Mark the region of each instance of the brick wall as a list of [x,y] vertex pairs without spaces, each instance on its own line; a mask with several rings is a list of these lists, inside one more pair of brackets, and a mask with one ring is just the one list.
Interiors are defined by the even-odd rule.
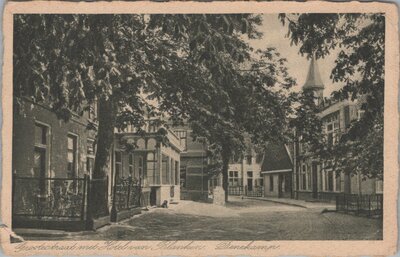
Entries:
[[13,154],[12,167],[13,171],[22,176],[29,176],[33,175],[35,140],[35,122],[40,123],[48,128],[48,136],[46,152],[46,164],[47,176],[52,177],[67,177],[67,136],[69,132],[77,136],[77,152],[76,156],[77,164],[77,175],[82,176],[86,171],[87,139],[95,139],[95,132],[86,130],[86,117],[74,117],[68,122],[60,121],[53,112],[44,106],[33,104],[27,101],[24,106],[22,114],[14,110],[13,129]]

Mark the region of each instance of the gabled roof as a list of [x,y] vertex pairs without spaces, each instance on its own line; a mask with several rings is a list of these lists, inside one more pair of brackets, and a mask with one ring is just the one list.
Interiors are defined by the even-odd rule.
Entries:
[[291,159],[287,150],[284,144],[269,144],[266,148],[263,161],[261,168],[261,172],[268,171],[270,171],[291,170],[293,166],[292,163]]
[[324,89],[324,85],[321,78],[319,71],[318,65],[316,60],[314,56],[311,60],[305,84],[303,86],[303,90],[318,89]]

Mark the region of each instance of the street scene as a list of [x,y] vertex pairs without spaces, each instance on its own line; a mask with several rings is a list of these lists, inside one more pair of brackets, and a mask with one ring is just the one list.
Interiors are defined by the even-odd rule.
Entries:
[[269,201],[264,201],[232,197],[231,201],[225,207],[190,201],[184,201],[167,209],[154,208],[130,219],[105,227],[101,228],[94,232],[78,232],[64,233],[48,231],[16,230],[24,233],[28,233],[26,239],[30,237],[39,240],[47,240],[55,237],[61,240],[188,240],[260,240],[260,237],[264,240],[377,240],[382,239],[382,219],[372,219],[339,213],[332,211],[323,212],[323,210],[334,210],[335,206],[327,204],[302,203],[297,206]]
[[13,242],[33,240],[355,240],[382,240],[384,212],[383,124],[385,63],[385,15],[380,13],[356,14],[344,13],[216,14],[54,14],[14,14],[12,176],[12,230],[16,233]]

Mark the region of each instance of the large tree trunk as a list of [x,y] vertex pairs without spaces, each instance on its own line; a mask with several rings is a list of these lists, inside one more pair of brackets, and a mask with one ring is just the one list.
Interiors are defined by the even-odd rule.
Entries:
[[222,163],[223,161],[222,168],[222,184],[225,194],[225,202],[228,202],[228,172],[230,156],[230,152],[228,149],[224,148],[222,150]]
[[[103,214],[108,214],[108,200],[107,189],[108,185],[105,183],[105,179],[111,169],[110,164],[110,158],[112,151],[114,140],[114,134],[116,110],[117,108],[111,97],[107,99],[103,98],[99,100],[98,128],[97,139],[97,148],[95,161],[93,175],[93,184],[92,182],[90,201],[89,205],[93,216],[97,217]],[[108,180],[113,180],[109,176]],[[100,180],[103,179],[104,183]]]

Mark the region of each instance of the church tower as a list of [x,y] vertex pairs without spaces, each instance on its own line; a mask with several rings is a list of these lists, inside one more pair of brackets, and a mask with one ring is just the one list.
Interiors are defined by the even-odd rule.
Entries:
[[325,88],[320,75],[317,63],[314,56],[313,56],[311,60],[305,84],[303,86],[303,91],[313,91],[315,96],[317,97],[317,105],[320,105],[323,101],[323,92],[324,88]]

